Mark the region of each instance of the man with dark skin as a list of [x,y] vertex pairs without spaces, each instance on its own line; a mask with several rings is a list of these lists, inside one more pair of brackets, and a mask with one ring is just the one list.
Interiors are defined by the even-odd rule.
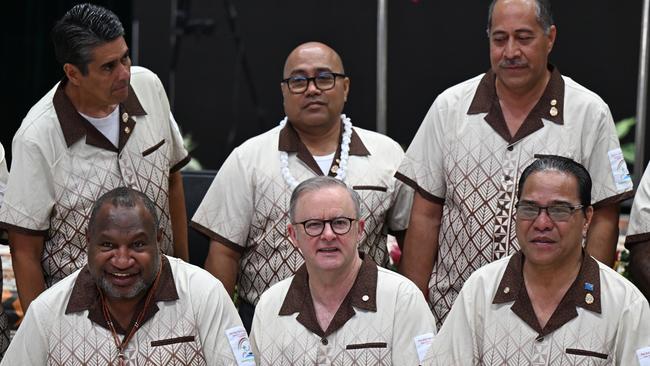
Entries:
[[309,177],[328,175],[342,180],[358,191],[364,203],[362,217],[367,223],[361,238],[360,250],[365,252],[379,265],[386,266],[388,262],[386,231],[396,235],[400,241],[408,220],[412,191],[392,177],[404,153],[401,147],[388,137],[352,125],[352,120],[342,113],[350,88],[350,78],[346,76],[341,59],[333,49],[319,42],[308,42],[297,47],[288,55],[280,82],[286,116],[279,127],[252,138],[234,150],[222,166],[192,220],[192,226],[210,237],[211,242],[205,268],[222,281],[229,292],[233,293],[236,285],[240,301],[239,311],[247,328],[252,320],[254,306],[262,293],[273,284],[294,274],[304,260],[284,235],[284,228],[289,222],[287,213],[290,194],[295,186]]
[[594,94],[560,73],[557,68],[549,63],[549,55],[556,40],[557,30],[553,23],[548,0],[494,0],[490,6],[487,32],[490,46],[491,69],[485,74],[450,88],[436,99],[408,150],[396,177],[416,189],[408,232],[399,270],[416,283],[429,298],[429,302],[440,326],[465,281],[473,271],[490,262],[513,253],[519,249],[514,229],[516,179],[537,154],[565,156],[581,162],[594,178],[594,213],[587,240],[587,251],[605,264],[613,265],[618,233],[619,202],[631,196],[632,184],[623,159],[611,114],[606,104]]
[[163,235],[154,203],[145,195],[129,188],[122,187],[110,191],[98,199],[92,211],[86,235],[88,244],[88,262],[86,266],[72,274],[34,300],[13,341],[2,365],[21,365],[68,364],[72,362],[86,365],[127,364],[167,365],[170,359],[181,364],[197,363],[212,365],[251,365],[254,357],[249,353],[247,364],[238,349],[231,347],[232,339],[243,348],[251,349],[245,331],[230,298],[221,284],[207,272],[176,258],[164,256],[158,247]]

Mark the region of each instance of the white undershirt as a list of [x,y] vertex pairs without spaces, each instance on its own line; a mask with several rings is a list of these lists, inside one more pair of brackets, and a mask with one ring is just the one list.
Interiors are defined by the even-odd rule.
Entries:
[[80,112],[78,113],[86,119],[110,141],[113,145],[117,147],[119,143],[119,109],[117,105],[113,112],[107,116],[102,118],[95,118],[84,114]]
[[314,159],[319,166],[324,175],[328,175],[329,173],[330,168],[335,155],[335,153],[330,153],[332,154],[321,156],[313,156]]

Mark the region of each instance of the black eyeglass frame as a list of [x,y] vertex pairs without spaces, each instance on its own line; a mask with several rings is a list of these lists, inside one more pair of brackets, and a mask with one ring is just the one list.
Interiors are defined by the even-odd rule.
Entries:
[[[540,206],[535,204],[525,203],[517,203],[516,206],[518,210],[516,215],[519,215],[521,206],[536,207],[537,209],[537,213],[534,217],[528,218],[522,217],[522,219],[527,220],[535,220],[541,214],[542,210],[546,210],[546,213],[549,218],[556,222],[564,222],[568,220],[572,214],[576,211],[584,208],[585,206],[581,204],[576,205],[572,206],[568,205],[562,205]],[[554,214],[549,213],[549,208],[557,208],[555,207],[561,208],[565,208],[570,209],[567,219],[559,220],[553,217]]]
[[[309,87],[309,83],[313,82],[316,88],[321,91],[325,91],[333,89],[336,85],[336,78],[339,77],[346,78],[347,75],[339,73],[332,72],[326,71],[328,72],[321,72],[317,75],[313,77],[296,76],[292,76],[288,78],[281,80],[282,83],[286,83],[288,90],[293,94],[301,94],[305,92]],[[325,75],[330,75],[334,76],[332,86],[328,88],[321,88],[318,84],[317,79]],[[303,90],[297,91],[291,88],[290,81],[295,80],[297,79],[306,80],[306,84]]]
[[[347,234],[351,230],[353,222],[358,220],[358,219],[346,217],[336,217],[328,220],[314,219],[310,219],[300,222],[296,222],[292,225],[302,225],[306,234],[312,237],[317,237],[321,235],[325,229],[326,224],[330,223],[329,224],[332,231],[333,232],[338,235],[343,235]],[[322,227],[319,233],[314,235],[308,232],[305,224],[309,222],[313,222],[317,222],[322,223]],[[338,220],[342,220],[340,219],[344,219],[349,222],[347,231],[341,232],[337,232],[337,231],[332,224],[332,222]]]

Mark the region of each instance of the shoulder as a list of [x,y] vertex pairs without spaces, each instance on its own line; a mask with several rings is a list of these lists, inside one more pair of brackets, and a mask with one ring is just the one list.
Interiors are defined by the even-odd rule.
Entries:
[[370,150],[371,154],[377,154],[382,153],[393,154],[396,152],[404,153],[402,147],[395,141],[391,138],[383,134],[373,131],[354,126],[353,128],[366,147]]
[[135,84],[143,83],[159,81],[159,79],[157,75],[148,69],[144,67],[138,66],[131,66],[131,83],[137,83]]
[[31,141],[38,142],[45,139],[50,139],[60,133],[60,126],[53,102],[53,97],[60,83],[58,83],[34,105],[30,109],[25,117],[16,133],[14,138],[20,141]]
[[594,259],[598,264],[601,283],[601,296],[606,296],[620,303],[618,307],[626,307],[633,303],[640,301],[647,301],[644,296],[637,287],[624,277],[611,268],[595,259]]
[[274,311],[276,313],[278,312],[274,310],[271,310],[275,308],[279,309],[285,299],[287,293],[295,276],[291,276],[273,285],[265,291],[263,292],[257,305],[255,309],[261,309]]
[[494,282],[498,283],[501,279],[513,255],[511,255],[485,265],[473,272],[465,283],[470,283],[468,284],[477,283],[494,283]]
[[442,107],[448,107],[456,105],[460,101],[467,100],[471,101],[473,98],[478,86],[485,74],[481,74],[448,88],[438,95],[438,96],[433,104]]
[[243,142],[243,143],[233,150],[232,155],[237,155],[245,157],[248,156],[256,156],[259,154],[265,154],[264,157],[272,151],[278,151],[278,143],[280,128],[281,127],[277,126],[270,130],[258,135],[252,137]]
[[186,262],[175,257],[165,256],[169,263],[177,290],[180,297],[182,293],[188,293],[192,295],[201,295],[205,294],[212,289],[225,289],[220,281],[215,277],[204,269]]
[[412,293],[421,295],[422,292],[419,289],[411,280],[398,273],[382,267],[377,266],[378,273],[377,280],[377,292],[383,292],[396,293],[399,295],[404,295]]
[[604,108],[608,108],[607,104],[604,101],[599,95],[583,86],[567,76],[561,75],[565,85],[565,98],[570,104],[579,103],[589,103],[600,106]]
[[82,269],[79,269],[74,272],[44,291],[30,304],[30,308],[34,311],[49,311],[51,310],[60,312],[53,314],[48,314],[48,317],[54,315],[63,315],[67,306],[73,289],[79,274]]

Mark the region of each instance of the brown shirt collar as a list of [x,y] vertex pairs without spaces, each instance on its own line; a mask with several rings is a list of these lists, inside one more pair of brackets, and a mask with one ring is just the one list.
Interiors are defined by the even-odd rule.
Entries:
[[[558,329],[578,315],[575,307],[580,307],[599,314],[601,313],[600,280],[598,263],[584,251],[580,270],[575,280],[562,299],[544,328],[540,327],[525,286],[522,272],[524,257],[523,253],[519,251],[511,257],[504,273],[493,300],[493,304],[500,304],[514,301],[511,310],[532,328],[542,337]],[[594,299],[591,304],[586,301],[588,297]]]
[[344,326],[346,322],[355,315],[354,307],[373,312],[377,312],[376,300],[378,268],[372,259],[364,253],[359,253],[363,260],[355,282],[343,301],[327,329],[323,332],[317,320],[309,287],[307,270],[304,264],[298,269],[295,275],[279,312],[280,316],[291,315],[298,312],[299,316],[295,319],[313,333],[325,338]]
[[[133,89],[129,84],[129,92],[126,101],[119,104],[119,112],[120,130],[119,143],[117,148],[99,131],[89,122],[82,116],[78,113],[71,101],[65,92],[65,86],[68,81],[65,77],[59,84],[53,98],[53,103],[66,143],[68,147],[79,140],[86,135],[86,144],[112,151],[120,152],[135,128],[135,122],[130,116],[139,116],[147,114],[140,103],[138,97]],[[125,113],[128,118],[126,122],[123,120]]]
[[[487,113],[484,119],[502,138],[510,143],[518,141],[540,129],[543,127],[542,118],[553,122],[559,125],[564,125],[563,114],[563,110],[565,87],[564,81],[558,69],[549,63],[548,68],[551,73],[550,79],[543,94],[537,103],[530,112],[517,132],[515,136],[511,136],[504,118],[496,91],[495,85],[496,81],[496,76],[492,70],[489,70],[483,77],[480,82],[468,111],[467,114],[471,114]],[[556,109],[557,113],[554,117],[551,113],[552,108]]]
[[[288,152],[296,152],[298,158],[306,164],[312,171],[318,175],[323,175],[322,171],[307,148],[301,140],[295,129],[289,121],[280,132],[279,139],[278,150]],[[353,127],[351,138],[349,155],[368,156],[370,153],[356,132]],[[341,136],[339,136],[339,144],[332,163],[332,167],[337,166],[334,170],[338,168],[338,164],[340,161],[340,145],[343,129],[341,125]],[[328,176],[335,176],[337,172],[330,170]]]
[[[86,264],[80,272],[76,280],[65,311],[65,315],[89,310],[88,318],[93,322],[107,329],[110,329],[103,315],[100,296],[94,279],[91,275]],[[154,295],[153,295],[150,307],[146,311],[141,325],[145,323],[154,316],[159,309],[156,302],[163,301],[173,301],[179,299],[170,265],[166,257],[161,254],[162,267],[158,286]],[[143,307],[145,298],[136,306],[128,331],[132,328],[136,319],[136,314],[139,314]],[[127,330],[123,329],[118,323],[114,322],[117,332],[123,334],[127,334]]]

